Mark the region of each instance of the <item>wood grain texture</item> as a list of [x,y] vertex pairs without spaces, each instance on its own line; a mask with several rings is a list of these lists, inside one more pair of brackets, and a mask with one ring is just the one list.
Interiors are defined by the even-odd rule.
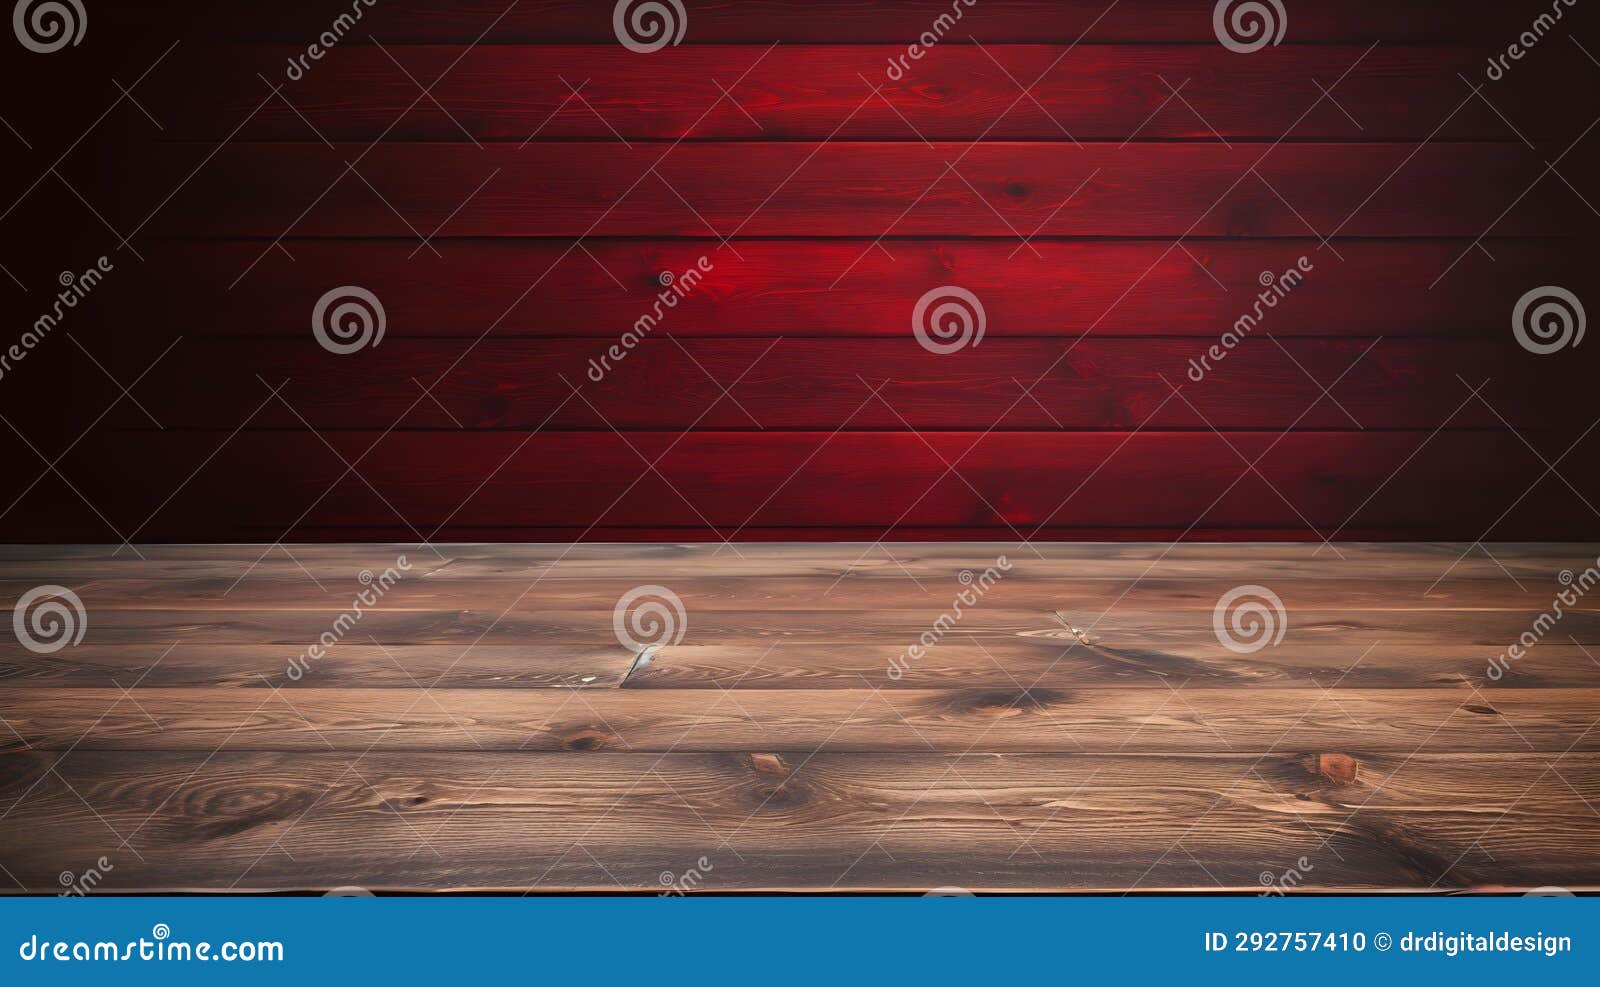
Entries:
[[[141,687],[135,700],[118,703],[115,689],[34,688],[5,697],[0,708],[15,734],[2,744],[5,750],[250,750],[343,751],[396,750],[632,752],[741,752],[768,750],[805,756],[816,751],[1154,753],[1297,750],[1402,751],[1423,747],[1459,753],[1600,751],[1600,733],[1585,730],[1600,718],[1600,691],[1592,689],[1509,690],[1487,697],[1457,689],[1390,691],[1340,687],[1336,692],[1256,686],[1243,689],[1071,689],[1028,688],[872,691],[884,671],[858,682],[856,690],[741,690],[735,698],[715,690],[504,690],[319,688],[315,663],[305,674],[306,687],[276,694],[267,690]],[[778,648],[764,660],[781,664],[784,652]]]
[[[1329,535],[1353,527],[1436,533],[1467,530],[1490,540],[1518,534],[1548,538],[1578,538],[1595,527],[1587,502],[1597,499],[1595,435],[1490,432],[1096,433],[1004,432],[879,433],[875,432],[470,432],[454,430],[404,433],[145,432],[87,437],[61,467],[90,501],[117,504],[116,520],[148,540],[182,540],[185,532],[220,540],[293,538],[295,529],[371,524],[407,525],[412,538],[443,537],[463,526],[567,525],[575,538],[591,525],[708,527],[725,537],[750,526],[817,530],[855,525],[870,539],[894,536],[899,527],[987,528],[993,537],[1018,537],[1053,524],[1080,529],[1169,525],[1175,530],[1313,526]],[[40,481],[15,507],[42,529],[77,515],[81,503],[58,483]],[[1544,464],[1571,448],[1558,469],[1566,481],[1547,475]],[[6,492],[16,500],[29,480],[19,475]],[[1017,485],[1017,464],[1029,464],[1030,484]],[[850,497],[818,495],[823,490],[849,490]]]
[[[79,318],[105,327],[94,351],[116,353],[124,307],[151,307],[173,335],[281,336],[313,351],[308,314],[320,295],[342,283],[381,285],[393,344],[417,337],[475,338],[494,327],[485,345],[510,336],[578,336],[612,343],[649,308],[663,271],[683,272],[703,256],[716,265],[696,291],[681,301],[661,331],[680,337],[880,337],[910,344],[911,310],[922,293],[955,281],[983,300],[994,344],[1019,337],[1049,337],[1066,343],[1092,329],[1088,342],[1124,335],[1197,337],[1209,344],[1248,309],[1263,270],[1278,271],[1305,255],[1317,268],[1271,318],[1272,335],[1475,338],[1508,343],[1508,314],[1531,283],[1580,283],[1593,255],[1568,241],[1493,238],[1493,260],[1459,242],[1421,239],[1338,241],[1339,262],[1313,238],[1274,242],[1190,238],[1180,251],[1170,240],[1052,240],[1048,231],[1028,247],[960,237],[885,241],[886,252],[870,249],[871,241],[740,240],[735,258],[713,240],[583,240],[593,262],[568,241],[435,239],[436,257],[413,241],[286,239],[289,256],[252,241],[156,241],[140,247],[149,262],[137,279],[110,279],[85,302]],[[1553,370],[1530,355],[1506,352],[1507,363]],[[301,373],[326,372],[320,359],[302,360]],[[1455,262],[1440,290],[1427,290]],[[536,280],[537,295],[514,305]],[[1585,360],[1583,347],[1563,355]],[[983,346],[962,355],[981,357]]]
[[[383,570],[405,554],[413,578],[540,580],[615,578],[619,572],[655,581],[724,577],[789,577],[955,579],[960,570],[991,565],[1000,554],[1029,574],[1061,580],[1167,578],[1244,580],[1251,576],[1287,579],[1311,577],[1331,580],[1422,579],[1449,593],[1448,575],[1467,581],[1512,579],[1551,580],[1562,570],[1581,571],[1596,563],[1600,552],[1590,543],[1495,543],[1492,547],[1447,543],[1338,543],[1338,557],[1327,546],[1291,543],[1219,544],[1189,543],[1037,543],[1030,549],[1011,541],[952,543],[755,543],[733,546],[714,543],[605,544],[402,543],[384,544],[141,544],[138,555],[116,544],[13,544],[0,546],[0,570],[9,579],[157,578],[179,582],[188,578],[288,579],[310,590],[313,578],[355,579],[360,570]],[[1527,589],[1503,582],[1508,601]]]
[[[825,575],[675,574],[673,591],[694,609],[725,612],[809,611],[870,597],[873,611],[922,613],[947,605],[957,582],[996,564],[993,558],[937,576],[938,582],[914,583],[901,572],[864,571],[845,584]],[[1011,610],[1099,612],[1114,606],[1127,610],[1210,611],[1217,599],[1238,583],[1226,578],[1081,579],[1058,574],[1065,566],[1031,558],[1024,547],[1019,555],[1005,555],[1009,570],[984,593],[985,606]],[[1274,591],[1295,611],[1363,610],[1409,612],[1518,612],[1545,607],[1558,587],[1541,583],[1520,588],[1503,580],[1461,578],[1457,571],[1447,580],[1321,578],[1287,575],[1273,579]],[[72,584],[74,590],[100,607],[119,610],[207,611],[221,609],[319,612],[341,603],[347,584],[312,586],[307,578],[267,578],[268,572],[252,572],[248,578],[113,575]],[[567,559],[559,565],[521,578],[508,575],[446,574],[452,564],[395,584],[383,594],[385,611],[445,611],[470,600],[476,609],[527,612],[573,610],[625,592],[637,584],[638,575],[587,576],[574,572],[555,578]],[[0,598],[19,595],[36,583],[23,579],[0,579]],[[1566,612],[1600,610],[1600,600],[1577,596]],[[726,548],[722,558],[737,569],[739,561]]]
[[[963,11],[962,30],[947,37],[946,44],[972,43],[967,31],[983,42],[1127,43],[1150,40],[1214,43],[1211,0],[1122,0],[1114,5],[1096,0],[986,0]],[[742,42],[826,43],[845,39],[907,45],[951,6],[936,0],[723,0],[695,5],[685,45]],[[610,7],[583,0],[524,0],[509,9],[495,0],[397,0],[369,10],[366,23],[383,42],[419,42],[612,43],[615,39]],[[1467,11],[1449,0],[1354,0],[1338,5],[1317,5],[1295,13],[1291,40],[1305,42],[1442,41],[1500,43],[1528,26],[1522,11],[1488,6]],[[327,28],[328,11],[314,0],[284,0],[273,18],[217,19],[209,28],[217,36],[245,40],[277,40],[300,44]],[[203,14],[204,0],[186,0],[195,14]],[[1584,16],[1582,6],[1568,16]]]
[[[1030,429],[1272,429],[1299,418],[1300,429],[1430,429],[1452,414],[1458,428],[1536,427],[1559,417],[1600,367],[1600,358],[1580,349],[1554,368],[1527,353],[1508,335],[1499,340],[1429,339],[1256,339],[1234,351],[1197,386],[1185,379],[1209,345],[1201,339],[1084,339],[1080,342],[990,337],[957,362],[925,353],[912,339],[681,339],[666,334],[643,341],[597,383],[588,378],[590,362],[604,357],[607,342],[587,339],[488,339],[464,354],[461,341],[392,339],[353,368],[347,364],[305,361],[305,339],[195,341],[178,348],[147,377],[148,393],[139,403],[159,421],[243,421],[260,403],[260,379],[293,381],[284,393],[292,407],[273,401],[252,420],[256,428],[340,430],[431,429],[626,429],[832,429],[845,421],[847,430]],[[143,410],[122,402],[106,420],[121,429],[149,425]],[[1476,401],[1462,381],[1491,382]],[[583,383],[585,400],[574,400],[563,379]],[[420,380],[438,401],[418,401]],[[1332,401],[1319,388],[1337,381]],[[130,367],[148,355],[129,353]]]
[[[1306,888],[1402,890],[1599,886],[1600,820],[1584,800],[1600,781],[1600,622],[1582,597],[1541,626],[1566,571],[1585,572],[1600,552],[1592,543],[1506,546],[1343,544],[1338,555],[1306,545],[1047,545],[1040,559],[1000,544],[906,545],[896,556],[867,545],[594,545],[439,545],[436,552],[403,545],[149,546],[147,560],[109,546],[22,546],[0,549],[0,590],[12,596],[42,582],[69,585],[85,604],[86,641],[43,655],[14,644],[0,651],[0,863],[23,890],[46,891],[72,859],[115,858],[116,890],[605,890],[656,891],[662,871],[702,870],[705,890],[1155,890],[1258,889],[1260,873],[1302,869]],[[1247,653],[1229,646],[1212,625],[1216,595],[1244,582],[1281,590],[1284,640]],[[655,582],[682,591],[682,641],[645,650],[616,636],[618,594]],[[1003,555],[1015,565],[922,655],[905,657],[963,584],[957,574]],[[338,624],[359,572],[415,552],[417,566],[358,619]],[[330,627],[340,642],[288,672]],[[1542,641],[1509,662],[1507,646],[1535,630]]]
[[[461,608],[449,610],[371,610],[360,620],[359,633],[382,644],[504,644],[515,642],[597,645],[616,640],[608,609],[617,601],[605,597],[606,620],[596,620],[596,609],[508,611],[470,609],[470,596]],[[1090,644],[1112,650],[1208,640],[1214,637],[1209,614],[1197,611],[1131,610],[1120,607],[1108,614],[1093,609],[1056,612],[978,608],[961,618],[958,633],[982,641],[1029,636],[1064,648],[1087,635]],[[853,609],[848,600],[810,610],[772,612],[696,610],[692,616],[695,642],[706,644],[785,641],[843,644],[891,641],[910,646],[951,605],[947,599],[920,612]],[[349,607],[345,603],[316,610],[177,609],[96,610],[97,639],[118,644],[183,640],[208,643],[311,643]],[[1539,611],[1386,611],[1330,610],[1303,614],[1293,624],[1296,639],[1305,643],[1333,643],[1346,640],[1403,644],[1453,643],[1489,645],[1512,642],[1539,616]],[[1562,622],[1562,632],[1581,644],[1600,644],[1600,611],[1569,613]]]
[[[1114,652],[1038,639],[1014,640],[951,638],[909,663],[904,644],[819,645],[814,643],[702,645],[676,645],[654,649],[648,662],[635,665],[636,654],[618,646],[534,645],[431,645],[343,643],[328,649],[313,678],[291,679],[288,668],[306,651],[306,644],[84,644],[46,664],[22,652],[0,654],[0,684],[6,690],[104,687],[110,681],[151,687],[412,689],[419,685],[445,689],[597,689],[618,687],[673,690],[853,690],[870,681],[878,689],[980,689],[1001,691],[1029,687],[1062,691],[1098,687],[1168,691],[1181,681],[1195,686],[1313,688],[1337,684],[1354,688],[1469,688],[1480,685],[1491,663],[1503,657],[1507,646],[1482,644],[1426,645],[1356,642],[1345,644],[1281,644],[1268,651],[1244,657],[1215,642],[1174,642],[1155,648]],[[1590,646],[1541,642],[1495,684],[1499,689],[1588,688],[1600,687],[1600,667]],[[899,678],[888,677],[891,666],[906,668]]]
[[[221,139],[247,119],[238,136],[247,140],[359,140],[508,141],[576,139],[821,140],[1075,139],[1079,141],[1280,139],[1416,140],[1432,135],[1443,140],[1573,139],[1600,108],[1581,56],[1529,61],[1495,87],[1494,108],[1468,95],[1460,75],[1481,76],[1486,58],[1477,46],[1284,45],[1243,60],[1220,45],[980,46],[957,43],[932,47],[921,60],[889,68],[906,45],[690,45],[643,61],[619,45],[413,45],[392,49],[358,43],[340,46],[261,109],[258,73],[281,77],[300,49],[288,46],[224,46],[207,52],[210,62],[193,69],[217,80],[216,88],[179,101],[180,76],[151,87],[175,106],[165,124],[176,137]],[[440,81],[429,100],[416,105],[418,88],[409,76]],[[1336,88],[1337,105],[1322,96],[1315,80]],[[1571,91],[1570,101],[1546,98],[1554,87]],[[1036,82],[1025,99],[1020,86]]]
[[[692,5],[682,43],[642,57],[617,42],[610,9],[599,3],[408,0],[371,8],[320,57],[290,71],[288,59],[330,28],[326,2],[288,0],[265,18],[237,5],[182,1],[97,14],[95,35],[65,58],[0,66],[9,90],[53,94],[7,109],[23,177],[15,203],[0,202],[13,245],[0,262],[26,298],[109,250],[117,271],[71,312],[69,346],[37,346],[0,389],[0,458],[22,466],[0,478],[0,536],[14,540],[330,539],[690,540],[995,538],[1013,527],[1042,538],[1255,540],[1289,538],[1594,538],[1594,491],[1577,448],[1554,477],[1539,475],[1588,424],[1592,346],[1544,359],[1515,344],[1509,315],[1533,287],[1585,285],[1594,267],[1597,90],[1585,46],[1596,16],[1580,4],[1503,73],[1488,68],[1532,19],[1513,5],[1359,2],[1294,11],[1282,42],[1244,56],[1218,42],[1211,2],[993,0],[982,3],[759,0]],[[340,285],[375,291],[389,317],[386,345],[330,360],[306,325],[319,298]],[[986,342],[945,358],[915,348],[908,322],[918,299],[944,285],[973,290],[989,316]],[[1200,385],[1182,376],[1254,303],[1259,277],[1304,257],[1316,267],[1261,331]],[[662,271],[681,272],[703,256],[716,267],[645,345],[598,383],[586,367],[652,307]],[[1226,449],[1223,433],[1295,434],[1213,510]],[[971,490],[956,476],[918,505],[907,489],[936,477],[948,436],[988,430]],[[375,460],[380,498],[355,476],[317,505],[341,468],[313,432],[326,433],[341,455],[392,427]],[[667,434],[696,431],[661,467],[693,502],[649,480],[608,510]],[[262,381],[286,386],[295,411],[262,398]],[[1385,477],[1438,428],[1438,438],[1391,481]],[[134,87],[100,118],[58,110],[102,105]],[[521,433],[551,429],[507,461]],[[235,427],[241,446],[208,460]],[[914,42],[923,57],[889,67]]]
[[[712,863],[704,890],[913,890],[955,885],[977,890],[1261,890],[1259,875],[1311,860],[1304,887],[1326,889],[1597,887],[1595,819],[1572,794],[1600,786],[1597,757],[1573,752],[1549,771],[1549,756],[1385,755],[1342,760],[1317,754],[1153,756],[819,754],[804,761],[786,755],[373,753],[352,772],[347,755],[320,753],[82,753],[47,775],[53,754],[36,752],[0,758],[5,796],[39,783],[0,826],[28,836],[30,854],[8,853],[7,866],[26,887],[54,890],[60,861],[85,853],[115,853],[117,890],[314,890],[357,883],[373,889],[660,890],[659,874]],[[103,810],[104,823],[87,813],[76,793]]]
[[[958,230],[969,236],[1020,238],[1036,235],[1319,237],[1331,236],[1560,236],[1582,223],[1571,189],[1541,180],[1547,159],[1566,150],[1559,145],[1402,143],[1284,143],[1267,150],[1251,144],[1159,143],[1132,148],[1112,143],[951,143],[805,142],[684,143],[672,148],[612,143],[452,144],[388,142],[373,144],[229,143],[149,224],[151,236],[374,236],[416,238],[436,230],[455,236],[940,236]],[[206,153],[199,148],[158,146],[119,182],[175,189]],[[1575,173],[1593,172],[1593,144],[1578,144],[1564,161]],[[131,226],[150,214],[160,200],[126,203],[119,212]],[[1484,185],[1507,190],[1499,197],[1480,194]]]

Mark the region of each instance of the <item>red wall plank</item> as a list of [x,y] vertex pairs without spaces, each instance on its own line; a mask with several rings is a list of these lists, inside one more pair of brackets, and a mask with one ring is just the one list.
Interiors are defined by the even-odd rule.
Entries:
[[[485,140],[657,138],[780,140],[1046,139],[1092,141],[1218,138],[1408,140],[1572,140],[1600,110],[1600,93],[1586,83],[1593,66],[1575,49],[1528,62],[1489,90],[1493,100],[1472,97],[1463,76],[1481,84],[1486,63],[1483,47],[1287,45],[1242,58],[1218,45],[1113,46],[942,44],[902,69],[905,45],[685,46],[644,60],[614,43],[585,46],[340,46],[308,71],[289,67],[304,49],[288,46],[228,46],[194,68],[220,84],[192,94],[185,74],[167,73],[152,83],[152,101],[173,108],[163,121],[172,136],[221,138],[248,119],[238,138],[286,140]],[[267,91],[257,73],[284,85],[283,97],[260,105]],[[420,103],[418,82],[440,81]],[[1552,89],[1569,93],[1561,102],[1548,99]]]
[[[592,380],[607,342],[587,339],[486,340],[468,350],[465,342],[395,339],[347,359],[321,359],[309,334],[293,339],[184,342],[145,379],[140,405],[169,428],[188,421],[231,425],[245,420],[268,393],[261,379],[290,385],[251,421],[259,428],[402,429],[683,429],[988,429],[1279,429],[1292,422],[1305,429],[1430,429],[1447,419],[1460,428],[1538,427],[1559,419],[1600,371],[1600,350],[1579,350],[1553,367],[1511,340],[1352,340],[1252,338],[1231,353],[1198,385],[1187,379],[1210,341],[1186,339],[1010,339],[993,332],[978,346],[950,356],[927,353],[906,332],[900,339],[648,339]],[[143,411],[123,401],[107,421],[116,428],[148,427]],[[143,352],[129,353],[124,367],[103,350],[98,355],[116,372],[136,375],[151,358]],[[1474,401],[1466,381],[1491,385]],[[583,389],[576,399],[562,377]],[[879,384],[882,400],[868,399]]]
[[[998,337],[1152,334],[1214,338],[1248,310],[1263,271],[1279,271],[1305,256],[1315,267],[1289,301],[1274,311],[1269,331],[1286,335],[1510,337],[1510,312],[1523,292],[1545,283],[1580,285],[1593,269],[1593,251],[1567,240],[1489,240],[1493,259],[1462,241],[1340,241],[1335,256],[1316,241],[1189,240],[1179,249],[1170,241],[1033,241],[1030,249],[1008,241],[885,241],[885,250],[870,249],[870,241],[739,241],[737,256],[715,241],[585,240],[581,251],[569,241],[439,239],[427,250],[416,241],[287,241],[285,254],[260,241],[208,242],[156,241],[139,246],[146,259],[133,278],[111,278],[80,312],[112,338],[123,338],[127,310],[147,312],[162,346],[175,334],[275,335],[310,340],[310,311],[323,292],[344,284],[365,285],[381,297],[395,335],[475,338],[493,326],[495,336],[584,336],[613,341],[649,309],[662,271],[683,272],[704,256],[715,268],[671,313],[664,327],[677,337],[874,335],[909,340],[912,307],[926,291],[953,283],[978,295]],[[56,271],[42,266],[31,280],[47,281]],[[29,257],[12,269],[27,274]]]
[[[409,523],[426,535],[439,525],[585,527],[601,517],[611,525],[707,527],[729,535],[742,524],[783,527],[989,527],[1002,532],[1052,522],[1080,527],[1291,527],[1308,523],[1329,532],[1343,524],[1429,532],[1483,526],[1524,495],[1515,529],[1550,536],[1584,529],[1587,510],[1560,480],[1545,477],[1536,455],[1505,431],[1494,432],[1236,433],[1067,433],[760,433],[699,431],[682,436],[669,433],[333,433],[321,439],[303,432],[181,433],[151,431],[86,442],[66,458],[61,469],[93,501],[113,505],[110,520],[148,540],[172,540],[183,532],[214,540],[295,522],[330,527]],[[1588,498],[1600,494],[1600,459],[1592,439],[1565,460],[1561,472]],[[71,507],[51,484],[42,484],[18,507],[47,525]],[[1543,455],[1556,456],[1575,436],[1534,436]],[[213,461],[173,495],[182,480],[213,455]],[[1260,457],[1260,475],[1246,474],[1246,460]],[[357,463],[357,474],[345,474],[345,460]]]
[[[1153,40],[1213,43],[1213,0],[983,0],[965,9],[959,26],[946,37],[974,36],[985,43],[1041,41],[1094,44]],[[844,40],[909,44],[954,6],[947,0],[715,0],[690,4],[685,44],[740,42],[828,43]],[[500,0],[386,0],[369,11],[364,25],[384,43],[404,41],[573,42],[611,42],[613,3],[591,0],[524,0],[509,7]],[[1288,38],[1303,42],[1502,41],[1519,33],[1541,8],[1486,4],[1465,5],[1456,0],[1346,0],[1340,3],[1304,3],[1292,11]],[[222,17],[216,30],[236,39],[301,41],[326,29],[330,16],[327,6],[314,0],[277,0],[273,17]]]
[[[609,143],[498,145],[385,143],[380,145],[230,144],[149,226],[153,235],[278,237],[282,234],[409,237],[443,228],[454,236],[731,236],[851,236],[964,234],[997,237],[1038,235],[1175,237],[1187,234],[1271,237],[1341,234],[1351,236],[1561,235],[1572,230],[1578,198],[1558,182],[1538,181],[1559,149],[1473,144],[1280,144],[1267,153],[1259,146],[983,143],[963,156],[969,144],[794,143],[682,144],[675,148]],[[151,156],[140,184],[161,189],[164,177],[176,184],[203,154],[192,147]],[[1573,174],[1589,174],[1597,152],[1584,145],[1565,162]],[[157,206],[159,199],[125,207],[130,222]]]

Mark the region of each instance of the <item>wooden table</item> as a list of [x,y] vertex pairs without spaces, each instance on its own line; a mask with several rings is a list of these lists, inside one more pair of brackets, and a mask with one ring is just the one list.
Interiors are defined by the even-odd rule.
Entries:
[[[587,891],[1164,890],[1600,888],[1600,592],[1583,594],[1600,546],[953,544],[269,546],[150,547],[16,546],[0,549],[0,576],[11,604],[41,584],[70,588],[83,607],[64,614],[83,639],[45,654],[6,634],[0,648],[0,885],[53,894],[93,868],[97,892],[403,890]],[[1517,658],[1505,654],[1525,633],[1539,642]]]

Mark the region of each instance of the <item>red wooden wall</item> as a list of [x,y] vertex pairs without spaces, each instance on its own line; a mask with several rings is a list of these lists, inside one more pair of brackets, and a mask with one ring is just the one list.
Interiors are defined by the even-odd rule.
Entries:
[[[3,351],[53,308],[61,273],[111,269],[0,377],[0,536],[12,541],[910,538],[1593,538],[1600,534],[1599,342],[1516,336],[1518,300],[1557,287],[1595,308],[1600,221],[1600,30],[1583,3],[1297,2],[1255,4],[1284,29],[1279,44],[1222,43],[1212,0],[1013,0],[864,2],[664,2],[682,42],[641,53],[619,42],[611,2],[388,0],[133,4],[87,0],[81,41],[37,54],[5,35],[4,80]],[[347,286],[371,292],[385,313],[381,342],[330,353],[312,331],[319,298]],[[981,342],[925,348],[912,330],[919,299],[955,287],[982,306]],[[1192,365],[1258,303],[1263,274],[1304,276],[1205,374]],[[662,293],[662,271],[684,290],[640,344],[605,357]],[[335,45],[291,68],[329,30]]]

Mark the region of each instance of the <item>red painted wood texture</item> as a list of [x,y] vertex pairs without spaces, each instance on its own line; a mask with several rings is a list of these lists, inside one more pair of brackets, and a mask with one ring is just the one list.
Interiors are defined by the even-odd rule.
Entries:
[[[1220,43],[1210,0],[980,0],[976,3],[762,0],[686,3],[683,43],[642,54],[618,42],[609,1],[394,0],[337,25],[348,4],[290,0],[272,6],[180,0],[154,8],[96,5],[81,45],[6,59],[1,117],[13,179],[0,197],[0,293],[18,349],[0,368],[0,537],[13,541],[440,539],[1196,538],[1592,539],[1600,535],[1595,342],[1534,354],[1512,332],[1519,298],[1553,285],[1592,305],[1600,214],[1600,24],[1586,7],[1539,24],[1548,3],[1466,5],[1432,0],[1288,5],[1283,42],[1243,54]],[[383,341],[344,355],[326,351],[311,332],[317,300],[346,285],[371,291],[385,309]],[[919,298],[950,285],[973,292],[986,316],[981,343],[930,353],[911,331]],[[631,348],[607,354],[658,303],[662,272],[704,274]],[[1298,267],[1305,281],[1256,314],[1263,276]],[[55,313],[62,271],[78,279],[103,256],[103,279]],[[1221,359],[1207,355],[1248,314],[1256,323]],[[1488,72],[1514,42],[1526,53]]]

